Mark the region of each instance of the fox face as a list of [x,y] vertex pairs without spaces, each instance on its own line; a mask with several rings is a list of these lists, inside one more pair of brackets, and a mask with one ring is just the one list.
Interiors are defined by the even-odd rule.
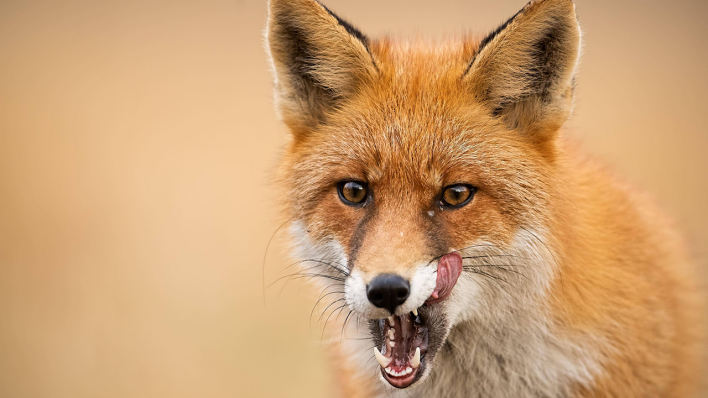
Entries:
[[297,253],[308,273],[342,286],[341,297],[353,316],[367,320],[382,380],[397,388],[406,388],[428,377],[443,360],[436,360],[459,325],[471,321],[490,325],[501,324],[525,311],[542,313],[541,302],[558,282],[554,239],[549,233],[563,199],[556,189],[563,180],[555,165],[563,161],[556,144],[557,135],[572,107],[573,79],[580,49],[580,32],[571,0],[535,0],[486,38],[465,37],[440,43],[398,42],[388,39],[372,40],[314,0],[270,0],[267,40],[275,74],[276,108],[292,134],[279,167],[280,182],[286,193],[286,206]]

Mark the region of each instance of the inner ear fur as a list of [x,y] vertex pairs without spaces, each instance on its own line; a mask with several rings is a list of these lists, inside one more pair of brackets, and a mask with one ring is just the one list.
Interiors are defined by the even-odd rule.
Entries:
[[510,128],[522,131],[535,141],[546,141],[554,136],[569,116],[572,106],[574,72],[579,58],[581,34],[573,0],[534,0],[529,3],[517,14],[482,41],[463,78],[466,83],[470,85],[476,99],[487,106],[491,114],[503,120]]
[[360,32],[315,0],[270,0],[268,22],[266,36],[275,76],[275,89],[276,107],[284,120],[294,131],[307,130],[324,121],[328,112],[336,108],[362,84],[364,84],[377,74],[376,66],[368,48],[368,39]]

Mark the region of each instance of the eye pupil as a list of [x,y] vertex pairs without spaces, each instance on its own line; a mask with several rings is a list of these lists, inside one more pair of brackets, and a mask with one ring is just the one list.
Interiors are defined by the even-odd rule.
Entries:
[[364,202],[366,198],[367,194],[367,190],[365,184],[353,181],[349,181],[339,185],[339,189],[340,199],[347,204],[359,204]]
[[445,205],[452,206],[457,206],[465,204],[471,197],[473,193],[474,188],[466,185],[453,185],[445,189],[443,193],[443,201]]

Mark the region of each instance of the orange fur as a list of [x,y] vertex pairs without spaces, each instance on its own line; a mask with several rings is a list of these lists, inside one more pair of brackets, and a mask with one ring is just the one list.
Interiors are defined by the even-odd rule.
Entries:
[[[287,195],[287,216],[306,226],[306,239],[316,247],[341,247],[350,268],[360,272],[365,283],[381,273],[393,273],[411,279],[420,261],[479,242],[491,242],[498,248],[510,248],[527,227],[540,242],[547,269],[524,269],[526,280],[508,273],[500,273],[519,289],[494,288],[488,280],[469,278],[488,292],[487,302],[513,300],[549,316],[546,326],[559,341],[573,342],[598,367],[556,389],[538,387],[577,397],[689,397],[695,394],[700,372],[699,358],[701,335],[700,301],[690,260],[674,227],[650,202],[586,156],[562,135],[562,127],[571,111],[573,78],[580,47],[580,34],[571,0],[535,0],[480,49],[480,38],[464,37],[439,43],[360,40],[320,4],[312,0],[271,0],[268,39],[276,76],[277,107],[293,135],[281,161],[280,176]],[[362,380],[347,359],[347,348],[337,347],[333,356],[344,396],[371,396],[380,382],[372,378]],[[360,208],[347,207],[337,196],[336,183],[347,180],[365,181],[374,193],[373,204]],[[456,210],[440,209],[434,201],[444,187],[463,182],[479,188],[471,204]],[[459,338],[466,325],[494,318],[492,310],[450,326],[450,338]],[[449,396],[476,396],[451,391],[465,386],[450,386]],[[434,384],[448,379],[439,372],[431,376]],[[443,352],[436,366],[447,358]]]

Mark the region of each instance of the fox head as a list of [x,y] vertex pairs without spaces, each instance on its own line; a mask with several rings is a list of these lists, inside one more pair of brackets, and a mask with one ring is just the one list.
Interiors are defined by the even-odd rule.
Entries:
[[402,389],[428,376],[436,365],[435,358],[459,325],[472,322],[494,326],[526,309],[538,306],[559,277],[553,265],[554,246],[558,237],[551,234],[559,200],[556,190],[562,178],[555,170],[563,157],[556,139],[572,108],[574,74],[579,54],[581,36],[572,0],[535,0],[484,39],[468,37],[438,43],[371,40],[315,0],[270,0],[267,39],[274,72],[276,108],[292,134],[283,156],[279,173],[297,252],[309,273],[342,284],[343,301],[356,317],[368,320],[382,379]]

